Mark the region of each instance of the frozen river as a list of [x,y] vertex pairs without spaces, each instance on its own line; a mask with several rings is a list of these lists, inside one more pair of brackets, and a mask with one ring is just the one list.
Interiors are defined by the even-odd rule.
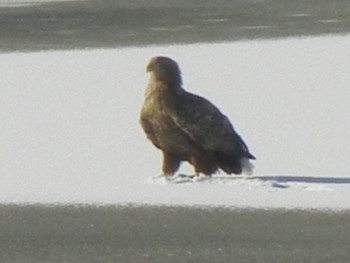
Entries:
[[51,262],[91,263],[100,262],[130,262],[134,263],[159,262],[203,262],[207,263],[218,262],[273,262],[344,263],[349,261],[350,257],[348,244],[350,239],[349,213],[330,213],[318,211],[248,210],[210,209],[175,207],[98,207],[84,206],[80,207],[62,206],[27,206],[23,207],[13,206],[6,207],[2,206],[0,210],[0,261],[28,263]]
[[146,2],[142,0],[121,1],[107,0],[47,1],[12,1],[0,0],[0,7],[0,51],[88,48],[123,47],[151,45],[159,45],[179,43],[186,44],[200,42],[208,42],[213,43],[246,39],[257,39],[333,34],[346,34],[350,32],[350,9],[348,0],[333,0],[331,4],[326,0],[261,0],[257,1],[245,0],[220,0],[216,1],[202,0],[184,0],[170,1],[154,0]]

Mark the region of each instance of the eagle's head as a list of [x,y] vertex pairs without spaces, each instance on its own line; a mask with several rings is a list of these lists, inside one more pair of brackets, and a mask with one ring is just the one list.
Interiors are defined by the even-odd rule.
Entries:
[[173,60],[167,57],[157,56],[159,57],[153,57],[150,61],[148,65],[147,64],[146,72],[153,74],[154,77],[165,85],[169,87],[170,88],[180,88],[182,84],[182,80],[181,73],[180,69],[177,63]]

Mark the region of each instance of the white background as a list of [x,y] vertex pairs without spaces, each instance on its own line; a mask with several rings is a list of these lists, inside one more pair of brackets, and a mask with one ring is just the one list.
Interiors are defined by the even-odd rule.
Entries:
[[[227,43],[137,48],[0,54],[0,203],[12,202],[122,204],[128,203],[143,204],[223,205],[245,207],[283,207],[350,209],[350,88],[350,36],[331,36],[325,37]],[[161,153],[148,142],[138,122],[139,114],[147,81],[145,67],[149,59],[157,55],[167,55],[178,61],[182,70],[186,89],[209,99],[227,115],[256,158],[254,177],[249,179],[238,177],[227,178],[222,175],[211,180],[176,183],[153,177],[160,174]],[[184,165],[180,172],[192,174],[191,167]]]

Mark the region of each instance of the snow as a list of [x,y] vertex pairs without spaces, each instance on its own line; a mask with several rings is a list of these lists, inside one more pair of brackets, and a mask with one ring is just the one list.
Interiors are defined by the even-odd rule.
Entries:
[[[350,36],[328,36],[324,37],[239,42],[216,44],[179,45],[155,47],[16,53],[0,54],[0,145],[0,203],[69,203],[114,204],[195,205],[264,208],[350,209],[350,163],[348,159],[350,152],[350,88],[349,60],[350,54]],[[147,79],[145,68],[149,58],[157,55],[167,55],[178,61],[183,72],[186,89],[208,98],[222,110],[231,120],[256,157],[254,174],[249,177],[217,175],[211,179],[178,177],[170,181],[160,176],[161,155],[146,138],[137,121]],[[183,165],[179,173],[186,174],[194,173],[189,165]]]

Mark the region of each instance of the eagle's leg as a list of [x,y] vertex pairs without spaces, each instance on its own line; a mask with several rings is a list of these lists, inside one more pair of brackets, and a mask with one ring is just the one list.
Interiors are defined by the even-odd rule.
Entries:
[[201,174],[211,177],[212,174],[216,172],[218,168],[215,162],[213,162],[213,160],[207,156],[204,156],[204,155],[200,158],[192,157],[190,162],[194,168],[195,174],[197,177]]
[[178,169],[180,165],[181,161],[179,158],[174,155],[163,151],[163,163],[162,170],[164,175],[167,176],[173,176]]

